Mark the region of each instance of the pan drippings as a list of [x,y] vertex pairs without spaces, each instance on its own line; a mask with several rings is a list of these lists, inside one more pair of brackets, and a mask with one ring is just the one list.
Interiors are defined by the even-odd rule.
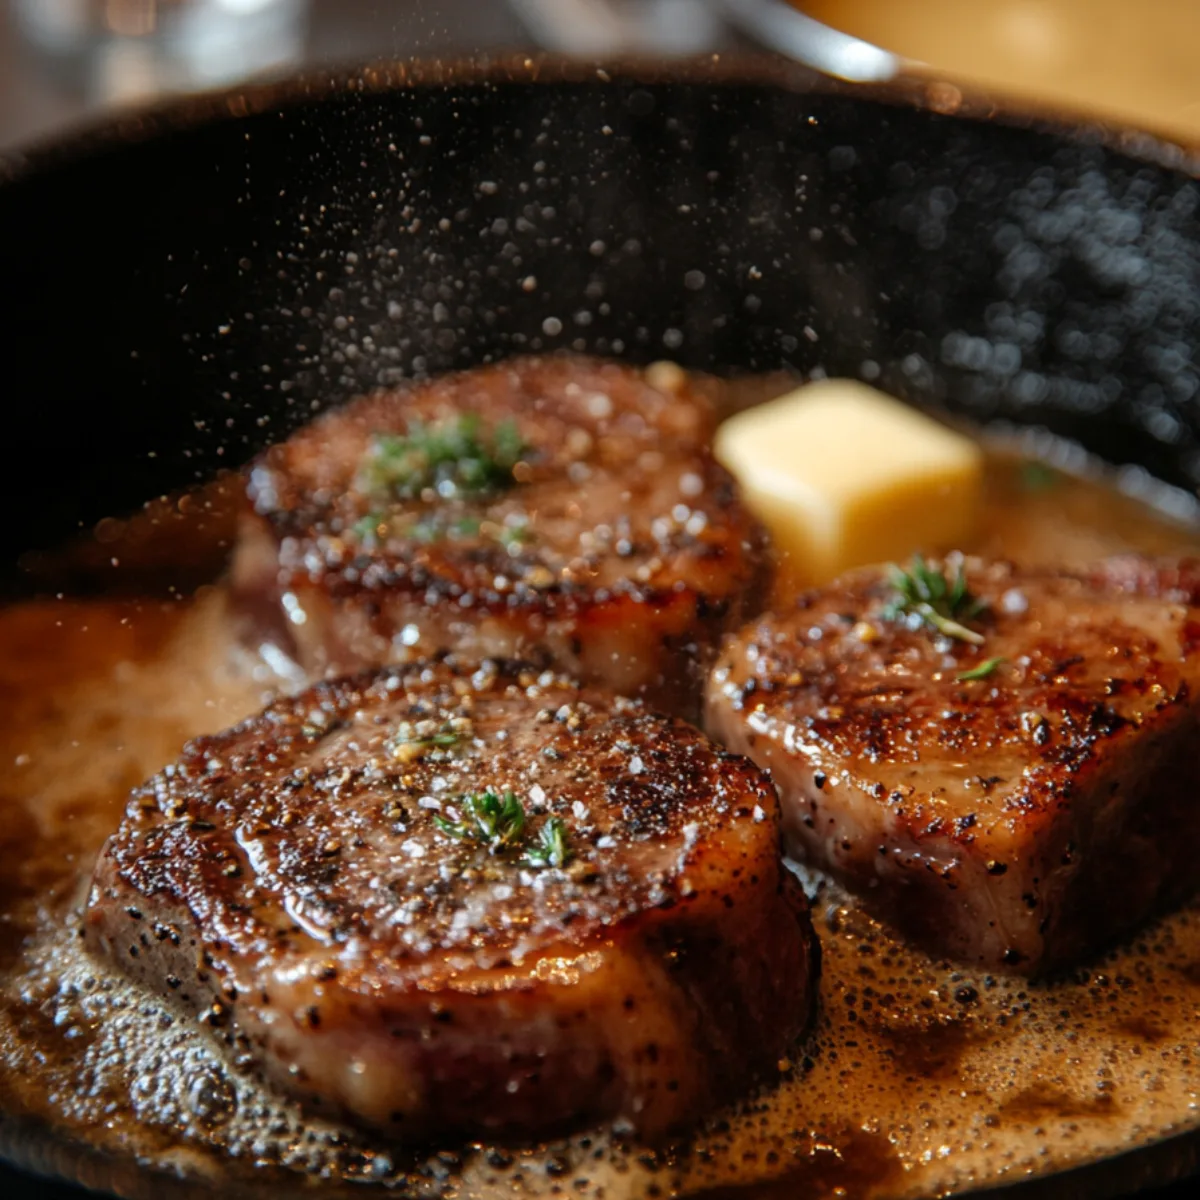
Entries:
[[[1112,1155],[1200,1125],[1200,1072],[1195,1032],[1200,1003],[1200,904],[1148,925],[1130,944],[1062,981],[1036,984],[936,963],[898,942],[833,887],[812,879],[824,962],[819,1015],[811,1036],[779,1062],[777,1082],[737,1109],[718,1114],[686,1144],[651,1152],[602,1133],[538,1147],[466,1146],[415,1157],[358,1132],[304,1114],[258,1081],[252,1064],[229,1063],[214,1053],[207,1030],[106,972],[79,949],[81,891],[97,849],[116,823],[129,789],[173,757],[186,737],[221,728],[258,709],[280,681],[239,646],[220,589],[209,587],[187,602],[43,601],[0,612],[0,684],[8,717],[1,731],[0,836],[0,1076],[5,1112],[47,1126],[58,1139],[255,1193],[293,1195],[297,1174],[321,1180],[322,1195],[372,1182],[420,1195],[564,1194],[613,1197],[688,1194],[773,1181],[772,1194],[898,1198],[1012,1182]],[[1028,557],[1066,555],[1064,539],[1096,551],[1179,548],[1184,536],[1147,518],[1111,520],[1097,504],[1075,506],[1070,481],[1058,497],[1059,511],[1075,515],[1060,529],[1041,526],[1040,492],[1024,492],[997,466],[994,485],[1033,498],[1010,510],[991,536]],[[164,1191],[147,1173],[147,1190]]]

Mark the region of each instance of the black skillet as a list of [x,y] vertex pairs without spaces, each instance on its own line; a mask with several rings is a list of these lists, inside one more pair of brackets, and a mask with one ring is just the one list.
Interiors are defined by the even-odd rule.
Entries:
[[[208,97],[111,123],[0,164],[0,354],[10,454],[0,485],[11,520],[1,533],[3,562],[237,464],[323,407],[383,382],[475,364],[513,352],[572,348],[639,361],[668,357],[716,373],[791,370],[866,377],[895,394],[977,418],[1043,426],[1108,459],[1190,492],[1200,483],[1200,193],[1189,154],[1145,136],[1003,116],[947,86],[903,80],[884,89],[843,86],[770,61],[708,62],[671,73],[636,66],[606,71],[524,59],[511,64],[371,69]],[[1193,1164],[1193,1148],[1180,1146],[1093,1169],[1087,1190],[1098,1196],[1176,1178]],[[14,1175],[0,1178],[3,1195],[41,1194]]]

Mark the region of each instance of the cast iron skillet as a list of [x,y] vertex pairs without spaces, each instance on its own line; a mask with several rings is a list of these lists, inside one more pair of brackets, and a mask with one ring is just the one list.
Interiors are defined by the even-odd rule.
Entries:
[[[1200,191],[1188,153],[1142,135],[1002,116],[945,85],[903,80],[884,89],[839,85],[773,61],[692,64],[669,75],[638,65],[604,71],[527,58],[516,63],[371,69],[209,97],[97,127],[85,135],[0,163],[0,358],[10,452],[0,489],[10,519],[0,534],[2,563],[239,463],[325,406],[383,382],[475,364],[513,352],[573,348],[642,362],[664,357],[723,374],[790,369],[865,377],[896,394],[978,418],[1044,426],[1131,470],[1192,492],[1199,481]],[[1096,1195],[1177,1176],[1194,1162],[1193,1146],[1092,1171]]]

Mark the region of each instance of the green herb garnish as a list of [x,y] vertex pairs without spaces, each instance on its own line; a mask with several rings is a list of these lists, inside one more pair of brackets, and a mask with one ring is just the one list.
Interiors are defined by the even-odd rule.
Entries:
[[551,817],[541,827],[534,842],[525,852],[524,861],[527,865],[537,868],[561,868],[570,860],[571,853],[567,843],[566,825],[559,817]]
[[400,723],[395,734],[389,740],[388,745],[393,757],[405,762],[411,762],[423,757],[431,751],[445,751],[474,735],[473,722],[467,717],[458,717],[441,723],[431,720]]
[[960,672],[956,677],[957,681],[962,682],[981,680],[986,678],[1007,660],[1002,657],[994,657],[988,659],[971,669]]
[[431,488],[445,499],[458,495],[479,495],[504,489],[514,484],[513,470],[526,448],[515,422],[507,419],[496,426],[489,439],[482,434],[477,414],[464,414],[455,419],[427,425],[414,421],[405,435],[375,435],[362,465],[360,487],[369,493],[402,499],[412,499]]
[[493,460],[511,476],[512,469],[528,449],[523,440],[516,422],[510,418],[500,422],[494,430],[492,442]]
[[942,571],[932,569],[919,554],[914,555],[910,569],[905,571],[894,565],[889,566],[889,578],[897,594],[882,612],[884,619],[893,620],[915,617],[946,636],[979,645],[985,641],[982,635],[966,627],[962,622],[977,616],[986,606],[969,593],[963,566],[959,563],[954,579],[949,579]]
[[497,537],[499,541],[510,553],[515,549],[529,542],[532,536],[527,524],[522,523],[513,525],[506,524],[500,527]]
[[449,531],[452,536],[458,538],[468,538],[477,536],[481,532],[482,523],[481,519],[474,517],[462,517],[450,523]]
[[549,817],[531,839],[527,838],[525,810],[515,793],[507,792],[501,796],[487,790],[482,793],[463,795],[455,801],[462,817],[456,822],[437,813],[433,821],[442,832],[455,839],[483,843],[494,855],[524,843],[523,864],[534,868],[561,868],[572,859],[565,823],[559,817]]
[[364,516],[354,523],[351,530],[357,540],[369,548],[373,548],[387,532],[387,520],[385,514],[373,512]]
[[476,841],[486,845],[493,854],[519,843],[525,827],[525,814],[522,804],[514,793],[507,792],[500,796],[492,791],[462,795],[457,802],[462,818],[456,822],[440,815],[434,815],[434,821],[443,833],[460,840]]
[[1049,490],[1058,485],[1062,477],[1060,472],[1044,462],[1037,460],[1025,460],[1020,465],[1020,481],[1024,490],[1030,492],[1041,492]]

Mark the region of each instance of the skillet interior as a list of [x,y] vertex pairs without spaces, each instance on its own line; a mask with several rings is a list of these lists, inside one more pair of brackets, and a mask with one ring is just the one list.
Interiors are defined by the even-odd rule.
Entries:
[[[242,461],[325,405],[403,375],[467,365],[513,351],[571,347],[643,361],[667,356],[717,372],[791,369],[876,377],[887,390],[975,417],[1045,425],[1109,459],[1190,489],[1200,480],[1194,349],[1200,342],[1200,192],[1183,155],[1147,140],[1122,153],[1104,133],[970,121],[888,102],[897,97],[815,83],[810,77],[698,68],[670,83],[639,74],[572,73],[537,64],[410,79],[388,71],[201,102],[15,162],[0,192],[0,343],[14,444],[36,473],[9,471],[0,482],[16,520],[4,530],[4,560]],[[1191,1152],[1165,1156],[1172,1174]]]
[[643,361],[666,356],[718,372],[793,369],[877,375],[885,389],[976,416],[1046,424],[1115,463],[1136,463],[1174,485],[1200,483],[1194,350],[1200,339],[1200,194],[1183,153],[1146,138],[1124,140],[1141,158],[1120,152],[1101,128],[1012,127],[893,104],[921,94],[822,84],[806,73],[754,66],[695,68],[678,82],[647,82],[533,64],[430,72],[426,81],[386,70],[205,100],[119,124],[6,165],[13,179],[0,189],[0,344],[14,441],[47,470],[33,492],[10,472],[0,484],[24,517],[4,531],[7,555],[237,464],[323,406],[412,371],[441,371],[517,350],[574,347]]

